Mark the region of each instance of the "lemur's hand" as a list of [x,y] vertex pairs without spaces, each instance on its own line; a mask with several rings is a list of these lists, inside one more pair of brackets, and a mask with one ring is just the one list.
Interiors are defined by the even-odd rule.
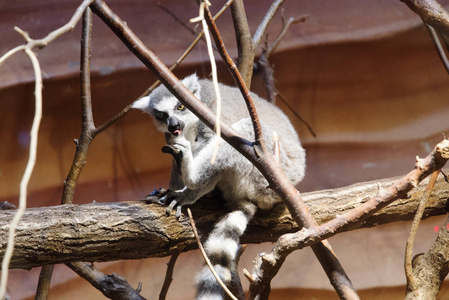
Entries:
[[176,211],[175,216],[179,219],[181,215],[181,209],[183,205],[187,205],[195,203],[196,199],[191,197],[187,191],[189,190],[186,187],[180,190],[167,190],[165,194],[160,198],[159,199],[159,203],[166,205],[167,205],[166,214],[170,216],[172,209],[173,211],[176,206]]
[[162,148],[162,152],[171,154],[175,159],[175,160],[182,159],[182,158],[190,155],[191,153],[191,143],[182,135],[178,135],[180,136],[174,136],[170,137],[168,141],[168,145]]

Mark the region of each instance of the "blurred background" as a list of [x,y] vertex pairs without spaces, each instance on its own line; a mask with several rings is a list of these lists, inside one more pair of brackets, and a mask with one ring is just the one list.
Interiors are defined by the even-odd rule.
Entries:
[[[285,2],[283,13],[285,18],[309,15],[308,21],[292,26],[271,58],[277,88],[294,111],[281,101],[276,102],[293,122],[307,151],[307,170],[305,180],[297,186],[303,192],[340,187],[358,182],[403,175],[413,168],[416,156],[425,157],[449,130],[449,77],[439,59],[430,36],[418,16],[400,1],[343,0],[339,1],[297,0]],[[79,80],[80,23],[75,29],[37,52],[44,76],[44,103],[36,166],[29,187],[28,207],[52,206],[60,203],[62,188],[75,152],[74,139],[79,137],[81,128]],[[74,204],[137,200],[155,188],[168,186],[171,158],[159,151],[165,143],[148,116],[134,110],[97,137],[92,144],[75,195]],[[402,299],[405,292],[403,256],[410,223],[401,222],[342,234],[329,240],[363,299]],[[0,200],[17,204],[19,184],[28,157],[30,129],[34,111],[34,85],[31,64],[25,55],[17,54],[0,66]],[[155,78],[94,14],[92,42],[92,96],[95,124],[100,125],[136,99],[154,82]],[[199,13],[195,1],[112,0],[106,2],[163,62],[171,66],[196,36],[173,18],[172,13],[192,30],[198,30],[188,20]],[[0,56],[24,41],[12,28],[17,25],[33,38],[40,38],[69,21],[80,2],[66,0],[12,1],[0,0]],[[291,254],[273,283],[272,299],[338,299],[310,249]],[[145,260],[109,262],[96,265],[104,272],[121,274],[133,286],[143,282],[142,295],[148,299],[157,299],[169,257]],[[103,295],[63,265],[57,265],[53,277],[50,299],[91,299],[104,299]],[[191,299],[194,295],[192,274],[200,269],[202,258],[194,251],[179,256],[168,299]],[[39,268],[28,271],[10,270],[9,293],[12,299],[33,299],[36,290]],[[208,77],[210,69],[205,43],[201,41],[175,73],[180,78],[195,72],[201,77]],[[437,236],[433,227],[443,225],[445,216],[427,219],[420,228],[415,245],[416,253],[426,251]],[[267,0],[245,0],[247,16],[253,34],[273,1]],[[231,16],[228,10],[217,23],[229,52],[236,57],[237,50]],[[241,260],[240,267],[250,269],[256,254],[270,249],[270,244],[250,245]],[[283,28],[279,13],[269,28],[267,42],[271,43]],[[255,72],[251,89],[265,98],[266,92],[260,74]],[[219,81],[233,84],[225,67],[219,61]],[[439,296],[442,300],[449,295],[449,285],[445,284]],[[317,137],[296,117],[295,112],[308,122]],[[213,1],[212,12],[218,11],[225,1]],[[449,1],[438,1],[449,8]]]

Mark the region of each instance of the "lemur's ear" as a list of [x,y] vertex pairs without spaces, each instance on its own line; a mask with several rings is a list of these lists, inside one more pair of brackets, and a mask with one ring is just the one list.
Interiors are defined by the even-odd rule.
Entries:
[[199,98],[200,94],[200,90],[201,86],[200,87],[199,79],[196,73],[190,75],[182,80],[183,85],[198,98]]
[[135,101],[132,106],[133,109],[139,109],[143,111],[145,111],[149,108],[150,96],[145,96]]

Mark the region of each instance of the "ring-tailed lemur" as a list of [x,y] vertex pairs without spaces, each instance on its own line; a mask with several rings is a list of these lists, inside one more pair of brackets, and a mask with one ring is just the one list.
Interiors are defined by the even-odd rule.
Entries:
[[[133,108],[141,109],[151,115],[158,129],[164,132],[168,145],[162,149],[175,157],[170,180],[170,189],[161,196],[160,201],[168,206],[167,213],[171,212],[176,206],[176,216],[180,216],[182,205],[192,204],[202,196],[216,188],[219,189],[230,210],[216,225],[204,245],[207,253],[218,274],[225,283],[230,283],[236,271],[235,261],[239,245],[239,238],[244,232],[248,223],[258,208],[268,209],[281,198],[268,187],[268,183],[261,173],[246,158],[225,142],[220,143],[215,163],[210,163],[219,137],[172,95],[166,87],[160,86],[149,95],[138,100],[133,104]],[[296,184],[303,178],[305,170],[305,152],[293,127],[286,115],[279,109],[270,103],[254,94],[251,94],[261,121],[263,135],[269,150],[273,151],[273,133],[276,132],[279,138],[279,163],[292,183]],[[222,101],[221,121],[230,125],[249,141],[254,139],[253,127],[241,93],[237,88],[219,84]],[[208,80],[201,80],[194,74],[181,81],[186,87],[212,110],[216,109],[216,99],[212,81]],[[223,291],[206,265],[197,278],[197,299],[224,299]]]

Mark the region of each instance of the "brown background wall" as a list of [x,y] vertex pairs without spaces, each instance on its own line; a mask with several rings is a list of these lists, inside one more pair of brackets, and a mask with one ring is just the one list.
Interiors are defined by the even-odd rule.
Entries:
[[[301,116],[308,121],[317,134],[316,139],[280,101],[279,106],[290,116],[307,150],[308,168],[305,180],[298,186],[302,192],[342,186],[357,182],[400,175],[412,169],[416,155],[425,156],[449,129],[448,77],[439,60],[431,40],[418,17],[399,1],[286,1],[285,17],[309,14],[307,22],[293,27],[272,59],[278,89]],[[38,161],[29,188],[29,206],[57,205],[60,201],[62,186],[74,154],[73,139],[79,136],[80,126],[79,81],[78,77],[80,25],[76,29],[38,52],[44,74],[44,115],[40,131]],[[156,131],[148,117],[138,112],[132,112],[94,140],[75,197],[75,203],[137,200],[154,188],[167,185],[170,158],[159,152],[165,141]],[[33,95],[32,72],[25,56],[18,54],[2,65],[0,75],[0,200],[17,203],[18,187],[28,154],[28,133],[33,113]],[[403,298],[403,289],[396,295],[391,287],[404,285],[402,258],[408,226],[405,222],[372,229],[342,234],[331,241],[357,289],[382,288],[371,292],[372,299]],[[154,77],[128,51],[98,19],[94,17],[92,71],[94,117],[97,125],[105,121],[134,100],[153,82]],[[122,17],[144,42],[169,65],[194,38],[152,1],[107,1],[113,10]],[[67,21],[78,4],[71,1],[9,2],[0,2],[0,54],[21,43],[21,37],[11,29],[15,25],[29,32],[32,37],[39,38]],[[276,295],[283,289],[331,289],[322,271],[307,249],[293,255],[275,281]],[[115,272],[125,276],[135,287],[142,280],[144,297],[155,298],[159,291],[167,259],[150,259],[143,261],[114,262],[100,265],[107,272]],[[76,299],[75,293],[84,292],[87,299],[102,299],[101,295],[64,266],[57,266],[51,299]],[[174,285],[169,294],[171,299],[191,298],[192,273],[197,271],[202,259],[195,253],[185,253],[179,258]],[[38,270],[24,271],[11,271],[10,289],[11,299],[25,299],[34,295]],[[209,71],[205,47],[201,44],[176,73],[180,78],[195,71],[201,76],[207,76]],[[253,33],[271,1],[244,1]],[[188,1],[164,1],[164,5],[186,22],[197,13],[197,7]],[[435,237],[433,227],[442,223],[442,218],[433,218],[421,228],[417,250],[424,251]],[[234,31],[228,13],[218,22],[227,46],[235,53]],[[256,253],[269,249],[269,245],[250,247],[241,262],[248,269]],[[257,73],[252,88],[262,96],[265,92]],[[274,38],[281,27],[278,17],[271,28],[269,37]],[[230,83],[225,70],[220,66],[220,80]],[[219,4],[214,2],[213,10],[218,10]],[[314,290],[313,295],[322,295]]]

